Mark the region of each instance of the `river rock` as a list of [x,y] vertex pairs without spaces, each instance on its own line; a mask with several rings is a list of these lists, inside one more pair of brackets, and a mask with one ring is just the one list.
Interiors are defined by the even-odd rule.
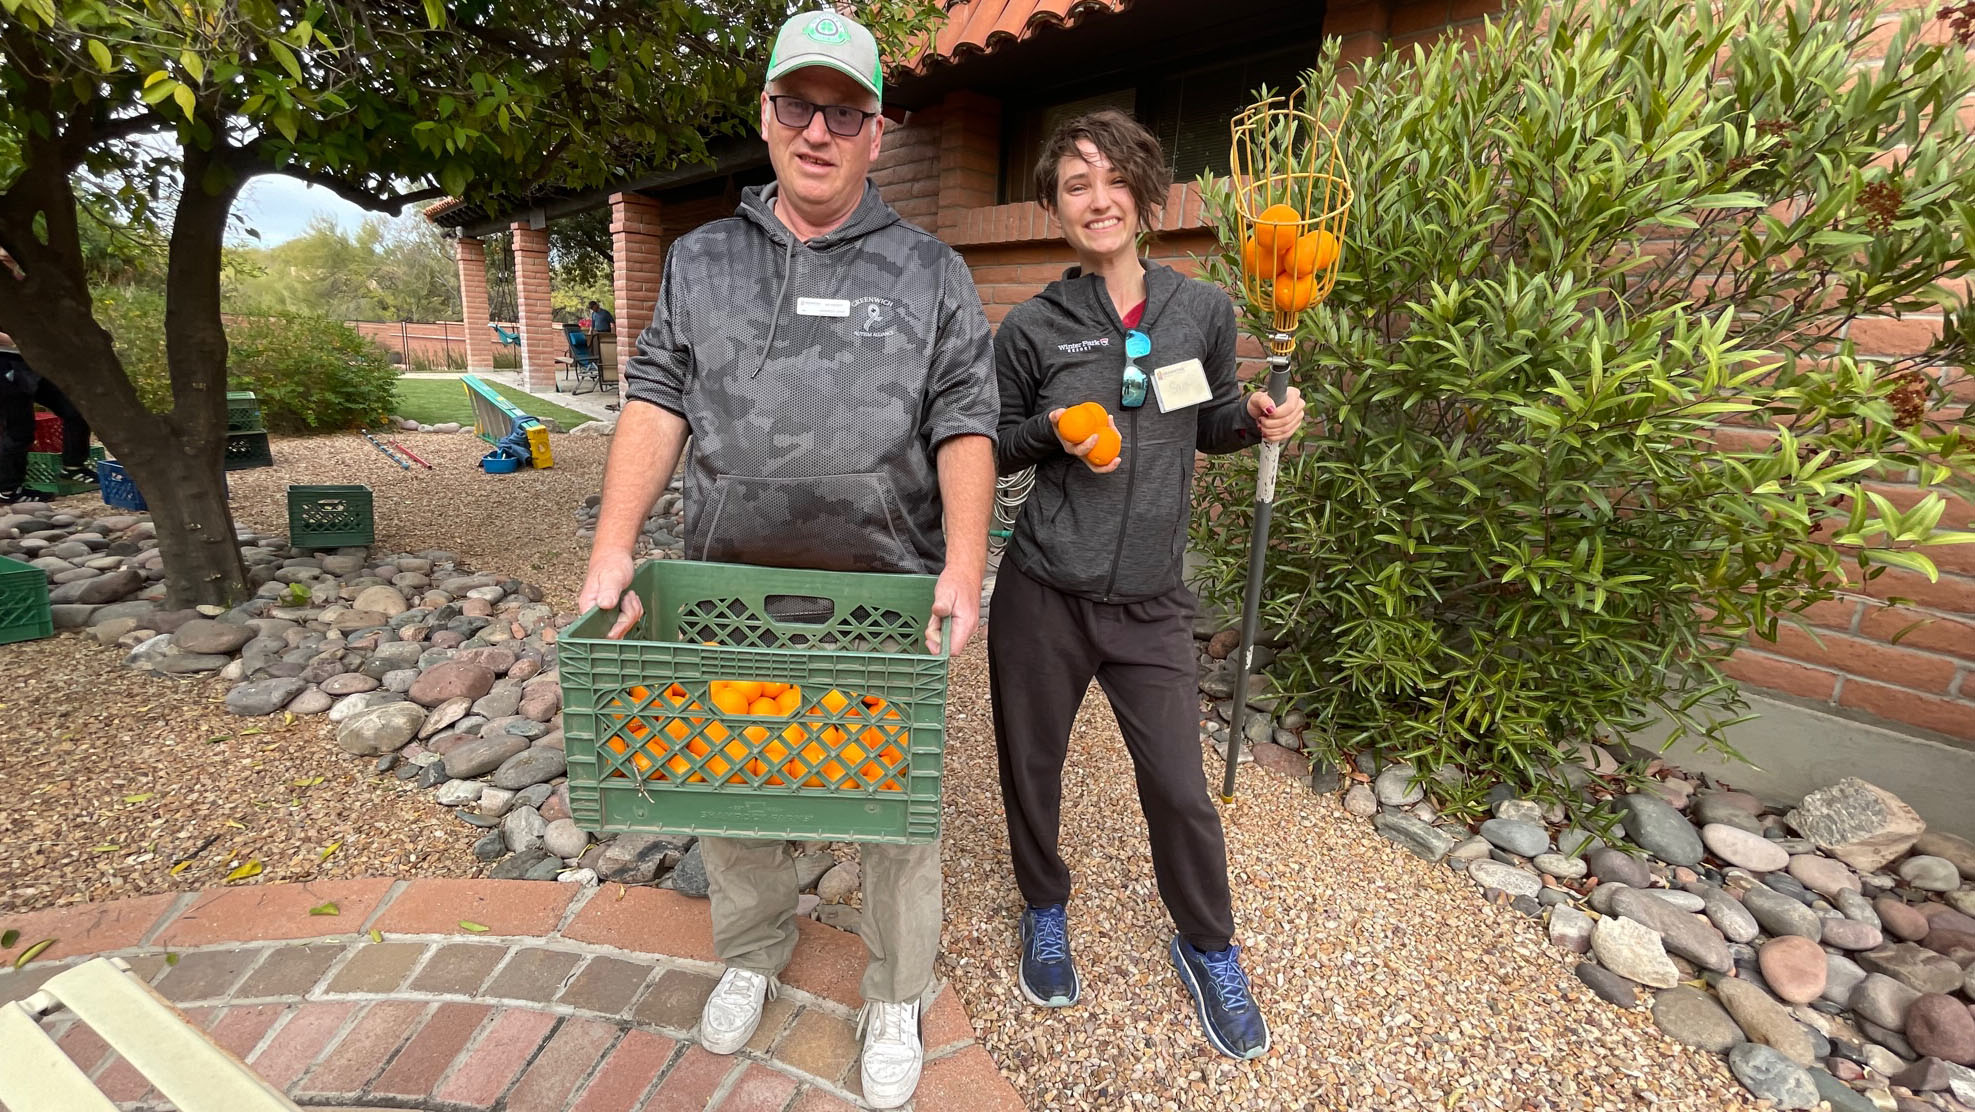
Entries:
[[1724,1053],[1746,1040],[1746,1036],[1716,1000],[1706,993],[1688,985],[1679,985],[1656,994],[1651,1012],[1656,1024],[1664,1034],[1682,1044],[1715,1053]]
[[1821,995],[1821,999],[1841,1007],[1848,1007],[1857,986],[1865,980],[1867,973],[1849,958],[1839,954],[1827,952],[1825,956],[1826,976],[1826,985]]
[[1858,778],[1844,778],[1831,786],[1806,795],[1798,807],[1785,815],[1789,825],[1826,852],[1863,872],[1877,871],[1905,854],[1925,829],[1925,823],[1916,812],[1893,794]]
[[1604,883],[1617,883],[1640,889],[1646,888],[1651,882],[1651,874],[1642,862],[1616,849],[1602,848],[1588,852],[1586,858],[1591,874]]
[[1660,935],[1632,919],[1614,917],[1599,920],[1593,928],[1592,948],[1601,966],[1630,980],[1654,988],[1670,988],[1680,982],[1679,972],[1665,952]]
[[1595,962],[1587,960],[1577,964],[1574,971],[1577,977],[1599,997],[1609,1003],[1622,1008],[1631,1008],[1638,1004],[1637,985],[1628,979],[1602,967]]
[[821,902],[834,904],[845,902],[858,891],[861,883],[861,868],[855,860],[836,864],[817,881],[815,892]]
[[338,725],[357,715],[378,707],[404,702],[401,694],[379,690],[356,693],[343,698],[327,713],[328,722]]
[[1874,925],[1847,918],[1826,918],[1821,919],[1822,934],[1820,940],[1824,945],[1847,951],[1869,951],[1883,945],[1883,932]]
[[235,715],[254,716],[271,715],[286,706],[309,685],[301,678],[270,678],[243,683],[231,689],[224,698],[227,711]]
[[1654,856],[1672,865],[1691,866],[1699,864],[1703,855],[1703,845],[1698,832],[1680,812],[1656,796],[1642,793],[1625,796],[1622,802],[1625,814],[1625,825],[1633,840]]
[[1912,943],[1895,943],[1859,954],[1854,960],[1870,972],[1884,974],[1923,994],[1952,993],[1962,985],[1963,975],[1960,967],[1951,959]]
[[1373,824],[1380,834],[1427,861],[1437,861],[1451,849],[1454,843],[1453,837],[1423,821],[1406,814],[1378,814],[1373,819]]
[[443,758],[448,775],[455,778],[468,779],[482,776],[503,766],[505,762],[528,749],[529,740],[516,735],[500,734],[468,740],[448,751]]
[[1757,833],[1726,824],[1712,823],[1701,828],[1700,835],[1708,850],[1721,860],[1733,865],[1756,872],[1771,872],[1786,868],[1791,857],[1773,842]]
[[1780,999],[1793,1004],[1805,1004],[1819,998],[1827,987],[1827,956],[1818,944],[1800,936],[1786,935],[1771,940],[1761,946],[1758,952],[1759,967],[1764,980]]
[[1975,1066],[1975,1015],[1971,1015],[1970,1008],[1951,996],[1940,994],[1928,994],[1916,999],[1908,1009],[1904,1033],[1911,1047],[1921,1055],[1935,1057],[1964,1066]]
[[371,708],[346,720],[338,730],[337,742],[345,751],[362,756],[376,756],[399,749],[412,739],[425,717],[425,709],[408,703],[395,703]]
[[1759,925],[1742,903],[1720,889],[1710,886],[1703,896],[1704,912],[1711,923],[1732,943],[1749,943],[1760,934]]
[[[146,578],[142,572],[126,567],[100,576],[55,586],[49,596],[50,605],[99,605],[115,603],[143,587]],[[160,628],[154,623],[149,623],[154,628]]]
[[186,622],[173,636],[174,644],[183,652],[197,654],[233,654],[254,638],[254,631],[246,626],[202,618]]
[[312,715],[324,713],[334,705],[335,700],[329,695],[312,686],[304,689],[289,702],[285,709],[298,715]]
[[1483,888],[1494,888],[1508,893],[1511,897],[1522,896],[1533,898],[1543,889],[1538,877],[1519,868],[1489,859],[1479,859],[1470,863],[1466,871],[1469,877]]
[[1870,972],[1854,991],[1850,1003],[1853,1010],[1860,1016],[1890,1030],[1899,1031],[1904,1029],[1908,1009],[1922,994],[1910,987],[1881,973]]
[[674,890],[690,897],[704,899],[708,897],[708,879],[701,852],[702,842],[695,841],[667,879]]
[[1772,996],[1754,985],[1736,978],[1723,978],[1714,987],[1723,1005],[1751,1041],[1771,1046],[1799,1066],[1808,1066],[1815,1061],[1814,1047],[1808,1030],[1790,1015],[1789,1011]]
[[487,694],[497,679],[491,670],[481,665],[456,661],[448,661],[439,664],[420,675],[408,692],[412,701],[426,707],[433,707],[454,698],[466,698],[470,703]]
[[429,738],[456,724],[465,717],[473,702],[463,696],[445,701],[431,710],[425,725],[421,731],[421,737]]
[[1719,972],[1728,972],[1733,966],[1724,938],[1706,921],[1688,912],[1677,909],[1663,900],[1654,891],[1629,888],[1621,889],[1612,899],[1612,908],[1619,915],[1639,922],[1659,934],[1667,951],[1689,959],[1704,968]]
[[1532,864],[1542,873],[1562,880],[1575,880],[1584,877],[1589,869],[1581,858],[1570,857],[1557,853],[1541,853],[1532,858]]
[[532,746],[506,760],[490,778],[495,787],[516,791],[547,782],[564,773],[566,765],[565,752],[560,748]]
[[366,588],[358,593],[352,603],[352,609],[360,611],[373,611],[391,617],[406,612],[410,607],[403,594],[394,587],[379,585]]
[[1508,818],[1491,818],[1480,824],[1479,833],[1492,844],[1510,853],[1526,858],[1533,858],[1549,849],[1549,837],[1546,830],[1539,824]]
[[588,846],[590,836],[572,820],[566,818],[547,823],[543,838],[544,848],[553,855],[566,859],[578,858]]
[[1886,932],[1896,938],[1908,941],[1916,941],[1925,937],[1930,928],[1929,920],[1918,909],[1888,894],[1873,901],[1873,908]]
[[435,790],[434,801],[444,806],[457,807],[478,804],[485,786],[482,782],[475,780],[451,779],[442,784]]
[[1424,789],[1422,785],[1412,782],[1415,772],[1411,765],[1399,764],[1390,767],[1378,775],[1374,783],[1374,792],[1379,802],[1387,806],[1404,807],[1420,802],[1424,797]]
[[1576,908],[1566,905],[1559,905],[1551,908],[1548,926],[1548,936],[1552,943],[1573,953],[1581,955],[1588,952],[1594,924],[1590,917]]
[[1899,863],[1896,871],[1911,887],[1924,891],[1944,893],[1957,890],[1960,885],[1960,872],[1953,863],[1942,857],[1916,854]]
[[521,806],[513,809],[501,821],[501,829],[508,846],[516,853],[523,853],[531,849],[540,848],[548,825],[533,807]]
[[1942,857],[1952,862],[1964,877],[1975,880],[1975,844],[1960,836],[1944,832],[1926,831],[1919,836],[1912,848],[1913,853]]
[[1375,793],[1369,785],[1358,782],[1345,792],[1342,805],[1348,813],[1361,818],[1372,817],[1379,814],[1379,804]]
[[1762,885],[1757,885],[1744,893],[1742,899],[1743,906],[1767,932],[1773,935],[1797,935],[1817,942],[1821,937],[1822,929],[1820,918],[1802,903]]
[[600,876],[607,881],[634,885],[649,884],[665,864],[668,854],[684,854],[688,841],[674,836],[646,834],[623,834],[616,837],[605,847],[597,867]]
[[1805,1110],[1816,1108],[1820,1102],[1819,1093],[1808,1071],[1772,1048],[1758,1043],[1750,1042],[1737,1045],[1727,1053],[1731,1071],[1738,1081],[1756,1097],[1769,1101],[1776,1109]]
[[1814,853],[1801,853],[1790,856],[1788,867],[1789,875],[1810,890],[1830,898],[1842,890],[1859,891],[1860,883],[1855,874],[1840,861]]

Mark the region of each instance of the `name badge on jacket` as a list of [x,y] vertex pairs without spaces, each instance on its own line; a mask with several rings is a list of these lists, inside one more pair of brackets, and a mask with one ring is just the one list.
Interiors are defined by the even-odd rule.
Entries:
[[847,318],[851,312],[849,300],[824,298],[800,297],[797,302],[796,311],[799,316]]
[[1203,365],[1196,357],[1156,369],[1152,373],[1152,381],[1161,412],[1168,412],[1210,401],[1213,395],[1205,376]]

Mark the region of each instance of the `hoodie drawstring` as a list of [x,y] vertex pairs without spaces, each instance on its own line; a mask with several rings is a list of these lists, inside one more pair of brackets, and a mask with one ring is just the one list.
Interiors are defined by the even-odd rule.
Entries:
[[787,241],[784,264],[785,270],[784,277],[777,294],[771,315],[770,330],[761,360],[749,377],[754,379],[764,367],[772,354],[772,346],[778,331],[780,315],[788,287],[793,275],[793,251],[795,241],[792,235]]

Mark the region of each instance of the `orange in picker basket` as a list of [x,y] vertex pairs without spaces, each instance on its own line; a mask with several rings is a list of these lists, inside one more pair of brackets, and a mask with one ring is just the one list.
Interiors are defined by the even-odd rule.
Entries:
[[[903,792],[908,763],[904,727],[844,726],[837,722],[902,721],[902,714],[883,697],[829,689],[810,703],[799,684],[718,680],[707,684],[706,696],[712,707],[703,706],[682,684],[670,683],[653,699],[651,686],[635,686],[605,708],[624,727],[606,739],[606,747],[616,756],[628,755],[637,778],[692,783],[762,784],[767,786]],[[610,774],[627,779],[630,775],[620,761]],[[785,726],[758,721],[763,718],[786,720]],[[801,719],[836,719],[805,725]]]
[[1286,204],[1274,204],[1264,209],[1256,218],[1254,237],[1258,261],[1272,254],[1283,255],[1294,248],[1300,229],[1303,216],[1293,207]]

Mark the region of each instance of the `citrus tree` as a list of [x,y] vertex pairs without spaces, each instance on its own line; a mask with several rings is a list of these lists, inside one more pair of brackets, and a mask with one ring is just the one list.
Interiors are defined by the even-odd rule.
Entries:
[[[1305,94],[1338,129],[1356,196],[1340,276],[1327,304],[1303,316],[1295,370],[1313,418],[1277,489],[1264,621],[1287,638],[1273,673],[1309,710],[1314,747],[1332,756],[1361,749],[1466,773],[1433,783],[1456,806],[1495,780],[1581,804],[1555,777],[1578,743],[1662,720],[1717,747],[1742,708],[1720,665],[1736,644],[1893,567],[1934,576],[1927,546],[1975,539],[1942,527],[1943,489],[1970,489],[1970,428],[1941,373],[1966,373],[1975,327],[1962,280],[1975,270],[1975,144],[1957,110],[1975,87],[1969,50],[1914,11],[1868,65],[1879,6],[1871,0],[1650,0],[1553,6],[1532,0],[1513,9],[1472,47],[1389,53],[1361,64],[1351,85],[1331,52],[1308,78]],[[1202,479],[1219,513],[1195,526],[1211,592],[1232,601],[1244,577],[1253,460],[1216,456]],[[1846,337],[1854,320],[1905,312],[1944,316],[1931,348],[1891,362],[1860,358]],[[1903,509],[1873,487],[1874,479],[1917,478],[1924,496]],[[1242,260],[1233,234],[1207,270],[1232,288]],[[1237,228],[1226,184],[1202,183],[1222,229]]]
[[[615,175],[705,158],[709,138],[751,132],[769,34],[797,6],[790,0],[633,0],[596,6],[549,0],[291,3],[268,0],[0,0],[0,242],[25,275],[0,279],[0,321],[31,365],[60,385],[144,489],[158,526],[172,606],[237,602],[249,593],[222,485],[227,347],[220,314],[222,247],[228,212],[243,183],[260,174],[288,173],[378,212],[445,195],[498,203],[544,189],[603,184]],[[172,403],[160,413],[143,406],[93,308],[78,205],[97,198],[121,220],[165,228],[167,238],[165,334]],[[859,15],[892,48],[924,32],[940,12],[933,0],[871,0]]]

